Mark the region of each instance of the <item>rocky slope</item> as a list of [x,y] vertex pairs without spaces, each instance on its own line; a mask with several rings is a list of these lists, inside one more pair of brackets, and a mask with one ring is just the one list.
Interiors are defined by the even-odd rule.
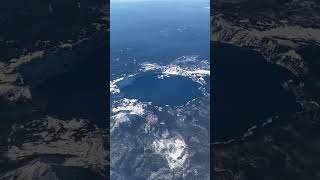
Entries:
[[108,172],[108,135],[106,129],[110,123],[106,122],[105,105],[107,76],[105,69],[107,63],[108,39],[107,32],[108,22],[107,3],[102,1],[89,1],[82,0],[69,2],[59,1],[36,1],[22,2],[10,1],[1,6],[0,21],[1,30],[0,35],[0,117],[1,124],[0,163],[0,179],[86,179],[90,177],[96,179],[104,179]]
[[273,116],[252,127],[240,140],[220,143],[216,142],[211,145],[213,160],[212,168],[215,179],[319,179],[319,174],[317,168],[317,158],[320,154],[318,146],[320,137],[319,132],[319,94],[319,56],[318,51],[320,43],[320,28],[318,23],[320,18],[319,10],[320,6],[319,1],[305,0],[281,0],[276,1],[218,1],[212,4],[212,32],[211,41],[225,43],[240,47],[251,49],[262,54],[267,61],[274,66],[280,66],[290,71],[296,78],[285,83],[283,87],[294,93],[297,101],[302,107],[301,111],[288,115]]

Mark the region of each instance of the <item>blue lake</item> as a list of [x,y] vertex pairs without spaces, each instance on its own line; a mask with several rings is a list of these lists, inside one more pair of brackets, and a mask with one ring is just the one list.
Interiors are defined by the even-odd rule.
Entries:
[[166,77],[160,80],[155,73],[147,73],[142,76],[138,77],[128,86],[124,87],[121,91],[126,97],[136,99],[143,101],[151,102],[156,105],[169,105],[178,106],[186,104],[189,101],[202,95],[202,93],[199,89],[200,85],[189,78],[181,76],[176,76]]

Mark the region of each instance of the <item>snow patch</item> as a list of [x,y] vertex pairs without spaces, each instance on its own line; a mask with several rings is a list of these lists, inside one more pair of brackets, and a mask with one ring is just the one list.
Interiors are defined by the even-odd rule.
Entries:
[[118,82],[123,80],[125,78],[123,77],[116,79],[112,81],[110,81],[110,92],[111,94],[115,94],[120,93],[120,90],[117,85]]
[[199,56],[192,55],[194,56],[183,56],[178,58],[172,63],[166,66],[159,65],[155,63],[143,63],[141,68],[140,71],[144,72],[149,71],[153,71],[157,70],[161,71],[161,74],[157,76],[159,79],[163,79],[165,77],[174,76],[172,75],[177,75],[191,78],[194,81],[202,85],[205,85],[206,83],[204,79],[205,76],[210,76],[210,66],[208,61],[206,60],[198,60]]
[[135,74],[133,74],[125,77],[121,77],[117,79],[110,81],[110,90],[111,94],[115,94],[120,93],[120,88],[132,83],[135,77]]
[[[118,100],[120,101],[115,101],[112,106],[111,113],[112,113],[110,125],[111,129],[110,128],[111,133],[122,124],[125,123],[130,123],[130,116],[134,115],[141,116],[145,115],[145,107],[151,103],[144,103],[140,102],[136,99],[129,99],[125,98],[123,99]],[[149,119],[150,121],[149,126],[151,126],[146,128],[149,129],[150,129],[153,123],[156,119],[153,120],[151,116]]]
[[145,110],[143,109],[148,105],[145,103],[140,102],[136,99],[129,99],[126,98],[122,99],[116,103],[117,105],[112,108],[112,113],[116,113],[123,112],[128,113],[126,114],[139,115],[140,116],[145,114]]
[[153,126],[158,122],[158,118],[157,116],[152,114],[148,114],[146,118],[146,123],[144,129],[145,133],[148,133],[152,131],[153,130]]
[[164,136],[159,140],[155,140],[153,143],[153,148],[156,153],[162,155],[167,161],[170,169],[183,168],[188,156],[187,146],[185,142],[182,138],[178,136],[171,138],[165,138],[168,136]]
[[142,69],[141,69],[143,72],[153,70],[161,69],[162,67],[159,65],[155,63],[143,63],[142,65]]
[[111,133],[123,123],[127,123],[131,121],[129,119],[126,114],[126,113],[121,112],[111,117],[111,125],[110,123],[111,129]]

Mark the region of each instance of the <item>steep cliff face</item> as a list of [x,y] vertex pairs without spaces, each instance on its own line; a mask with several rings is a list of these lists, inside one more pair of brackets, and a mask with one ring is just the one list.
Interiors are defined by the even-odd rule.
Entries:
[[61,1],[40,1],[19,2],[11,1],[2,6],[0,21],[1,26],[0,39],[0,112],[1,128],[0,179],[20,179],[45,178],[68,179],[72,178],[85,179],[92,176],[97,179],[101,179],[107,176],[108,158],[108,135],[105,130],[108,126],[105,112],[107,104],[105,103],[107,78],[106,70],[108,61],[108,5],[103,1],[80,1],[67,2]]
[[[235,1],[220,1],[213,3],[211,21],[211,40],[215,42],[224,43],[253,50],[259,53],[273,66],[279,66],[288,70],[295,76],[295,80],[288,80],[283,86],[294,94],[297,102],[301,105],[302,109],[298,112],[288,115],[275,115],[250,128],[247,133],[242,136],[240,140],[212,144],[213,167],[214,177],[218,179],[319,179],[316,166],[320,162],[313,158],[319,156],[320,152],[317,146],[320,135],[318,126],[319,118],[319,84],[320,80],[318,75],[319,67],[319,56],[316,52],[320,45],[320,28],[318,23],[320,18],[319,10],[320,6],[318,1],[291,0],[293,1],[270,1],[271,6],[252,1],[233,2]],[[245,61],[245,59],[237,59],[237,61]]]

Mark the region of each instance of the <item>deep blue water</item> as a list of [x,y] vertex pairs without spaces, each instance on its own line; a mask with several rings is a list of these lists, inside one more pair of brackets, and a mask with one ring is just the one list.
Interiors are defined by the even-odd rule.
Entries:
[[144,101],[151,102],[156,105],[171,105],[178,106],[186,104],[189,101],[201,95],[201,91],[198,89],[200,85],[189,78],[180,76],[176,76],[166,77],[160,80],[155,73],[147,73],[142,76],[138,77],[132,84],[121,89],[125,96],[129,98],[138,99]]

